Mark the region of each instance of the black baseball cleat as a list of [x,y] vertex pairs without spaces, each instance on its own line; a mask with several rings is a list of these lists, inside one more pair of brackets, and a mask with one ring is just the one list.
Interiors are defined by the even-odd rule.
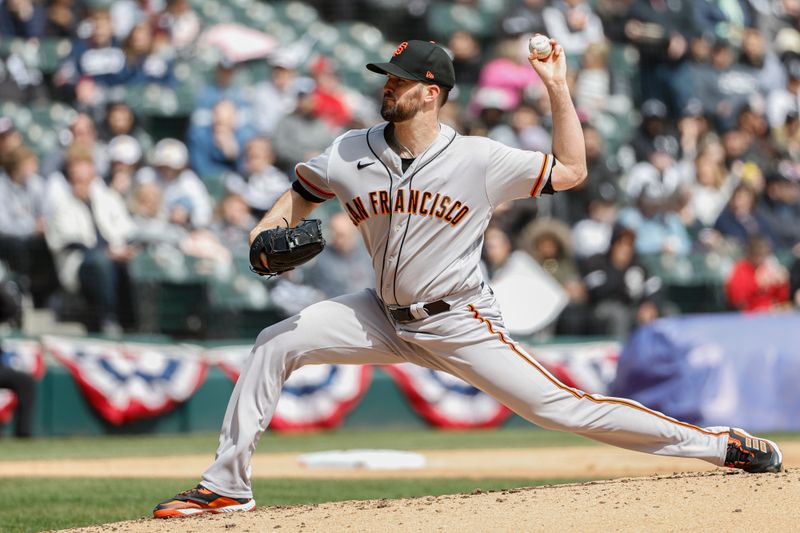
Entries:
[[158,504],[153,512],[154,518],[164,518],[183,517],[207,513],[225,513],[239,511],[249,511],[255,509],[255,501],[251,498],[230,498],[215,493],[200,485],[196,487],[182,492],[171,499]]
[[750,473],[780,472],[782,468],[782,455],[777,445],[772,441],[761,438],[757,438],[738,428],[730,428],[725,463],[725,467],[738,468]]

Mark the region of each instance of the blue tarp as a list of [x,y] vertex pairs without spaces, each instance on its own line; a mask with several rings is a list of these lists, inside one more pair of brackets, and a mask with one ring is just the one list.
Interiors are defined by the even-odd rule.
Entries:
[[630,398],[673,417],[702,426],[732,426],[745,428],[749,431],[800,431],[800,313],[770,314],[730,314],[684,316],[658,320],[636,331],[626,343],[620,356],[617,376],[610,389],[610,395]]

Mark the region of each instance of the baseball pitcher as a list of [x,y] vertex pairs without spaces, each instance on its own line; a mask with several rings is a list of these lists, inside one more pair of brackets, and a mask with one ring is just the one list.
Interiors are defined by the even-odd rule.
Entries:
[[318,204],[336,198],[359,231],[374,264],[375,288],[318,303],[260,333],[229,401],[214,462],[204,473],[200,484],[156,506],[154,516],[159,518],[254,509],[250,461],[261,433],[268,427],[283,384],[293,371],[307,364],[388,364],[408,362],[451,373],[498,399],[519,415],[544,428],[574,432],[605,443],[647,453],[695,458],[752,472],[775,472],[781,470],[782,456],[776,444],[729,427],[698,427],[669,417],[630,400],[593,395],[563,385],[509,336],[491,290],[483,281],[479,264],[483,234],[495,208],[508,200],[558,193],[576,186],[587,177],[582,130],[567,87],[565,53],[553,39],[551,52],[544,58],[534,49],[528,59],[546,87],[552,107],[553,129],[552,154],[513,149],[484,137],[463,136],[438,121],[438,115],[456,81],[449,55],[435,43],[421,41],[402,42],[389,62],[368,64],[367,69],[387,76],[380,113],[386,122],[339,136],[322,154],[296,166],[296,181],[251,232],[251,261],[256,272],[276,275],[314,256],[324,246],[316,221],[305,220]]

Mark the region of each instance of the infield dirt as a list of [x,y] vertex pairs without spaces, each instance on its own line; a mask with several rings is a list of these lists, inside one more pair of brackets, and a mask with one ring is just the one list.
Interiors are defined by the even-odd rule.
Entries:
[[182,519],[161,520],[145,519],[72,530],[90,533],[112,533],[148,531],[153,533],[298,531],[307,532],[439,532],[616,531],[794,531],[798,528],[800,492],[800,471],[791,469],[779,474],[750,475],[738,472],[722,471],[622,479],[512,490],[398,500],[349,501],[314,505],[257,508],[254,512],[231,515],[211,515]]
[[[96,533],[150,532],[165,533],[220,531],[233,532],[295,531],[310,532],[445,532],[610,531],[723,531],[744,529],[751,531],[797,531],[800,521],[800,443],[787,443],[783,448],[787,471],[777,474],[747,474],[737,471],[714,469],[701,462],[651,456],[604,447],[514,450],[473,450],[426,452],[431,469],[393,474],[413,477],[454,475],[467,476],[509,475],[512,471],[525,478],[538,471],[538,477],[553,477],[553,472],[563,471],[565,476],[625,476],[691,470],[695,472],[667,474],[522,489],[397,500],[352,501],[284,507],[258,507],[254,512],[165,520],[144,519],[69,530]],[[287,466],[289,454],[269,454],[255,457],[268,463],[254,463],[255,475],[314,477],[390,477],[393,472],[317,471]],[[113,476],[112,463],[116,464],[120,475],[129,475],[132,467],[151,476],[165,466],[145,463],[163,458],[112,459],[97,470]],[[47,461],[49,473],[53,476],[53,462]],[[282,462],[283,470],[269,470]]]

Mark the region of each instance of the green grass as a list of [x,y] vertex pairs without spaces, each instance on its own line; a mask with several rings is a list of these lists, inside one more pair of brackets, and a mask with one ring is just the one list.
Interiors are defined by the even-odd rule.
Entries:
[[[524,428],[463,431],[407,430],[354,430],[283,435],[266,433],[258,444],[258,453],[307,452],[334,449],[375,448],[386,448],[410,450],[419,449],[529,448],[527,447],[590,445],[593,441],[571,434]],[[72,458],[100,458],[134,456],[163,456],[204,453],[212,455],[216,449],[218,436],[214,434],[189,434],[185,435],[113,436],[32,439],[28,441],[4,440],[1,460],[17,459]]]
[[[354,430],[282,435],[268,433],[260,440],[257,453],[306,452],[334,449],[387,448],[409,450],[438,449],[523,448],[578,446],[595,445],[594,441],[576,435],[531,428],[512,428],[497,430],[450,431],[385,429],[377,430]],[[189,454],[206,454],[213,456],[217,443],[217,434],[189,434],[183,435],[104,436],[96,437],[46,438],[25,441],[3,440],[0,460],[59,458],[97,458],[149,456],[167,456]],[[759,435],[780,442],[800,440],[799,433],[774,433]]]
[[[408,430],[354,430],[282,435],[267,433],[258,444],[258,453],[303,452],[360,448],[388,448],[404,450],[429,450],[495,448],[533,448],[547,446],[559,447],[596,445],[594,441],[571,434],[532,428],[512,428],[497,430],[469,431],[438,431],[426,429]],[[213,454],[217,447],[217,434],[190,434],[186,435],[158,435],[91,437],[44,438],[25,441],[3,440],[1,460],[26,459],[56,459],[163,456],[193,454]],[[769,433],[760,436],[779,442],[800,440],[800,433]]]
[[[0,532],[29,532],[91,525],[147,517],[157,503],[195,484],[196,480],[171,479],[167,480],[62,478],[55,480],[28,478],[5,478],[0,485]],[[494,490],[570,482],[565,480],[528,480],[495,478],[478,480],[462,479],[383,479],[349,480],[254,480],[254,495],[259,505],[283,505],[365,499],[414,497],[469,492],[475,489]],[[37,502],[38,513],[31,513],[31,502]]]

